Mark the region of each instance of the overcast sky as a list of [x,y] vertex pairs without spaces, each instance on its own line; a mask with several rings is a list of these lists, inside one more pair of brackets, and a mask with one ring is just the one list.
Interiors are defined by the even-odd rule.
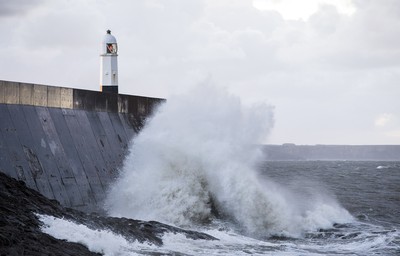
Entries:
[[119,87],[120,93],[167,98],[185,91],[197,84],[209,80],[241,98],[244,103],[267,102],[275,107],[275,126],[267,142],[274,144],[288,143],[305,144],[400,144],[400,0],[166,0],[0,0],[0,80],[6,80],[55,85],[93,90],[99,90],[100,44],[107,28],[111,30],[118,42]]

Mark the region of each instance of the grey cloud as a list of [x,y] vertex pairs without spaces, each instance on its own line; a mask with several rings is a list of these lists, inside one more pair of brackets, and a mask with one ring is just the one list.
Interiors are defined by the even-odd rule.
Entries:
[[13,16],[18,15],[22,15],[24,14],[33,8],[43,3],[45,1],[41,0],[0,0],[0,18],[3,17]]
[[309,22],[312,27],[318,31],[318,33],[328,35],[335,33],[341,21],[341,17],[337,10],[334,6],[330,5],[323,5],[319,7],[319,11],[310,17]]
[[[351,16],[340,14],[333,6],[323,5],[316,14],[306,21],[285,21],[277,12],[256,10],[249,1],[216,0],[179,0],[111,1],[76,1],[71,5],[63,1],[50,1],[42,6],[38,0],[34,6],[27,3],[26,12],[40,5],[42,11],[33,17],[19,13],[18,19],[8,19],[0,24],[0,29],[8,35],[1,43],[0,79],[17,80],[80,87],[98,91],[98,76],[99,46],[106,29],[110,28],[119,42],[119,61],[121,92],[125,93],[165,97],[184,91],[190,86],[209,77],[216,83],[241,96],[244,102],[267,101],[276,106],[276,127],[274,143],[288,142],[285,133],[292,132],[295,143],[334,143],[341,134],[353,134],[365,127],[365,131],[356,134],[370,134],[377,132],[367,127],[382,113],[390,113],[400,117],[400,102],[397,98],[400,93],[398,82],[400,78],[400,36],[400,2],[393,0],[370,1],[364,0],[356,2],[357,11]],[[374,142],[381,139],[383,144],[388,141],[383,135],[375,134]],[[314,124],[320,120],[318,129]]]

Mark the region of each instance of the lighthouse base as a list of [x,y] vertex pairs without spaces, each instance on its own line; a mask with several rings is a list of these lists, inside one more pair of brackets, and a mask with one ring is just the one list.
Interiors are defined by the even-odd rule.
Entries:
[[110,93],[114,93],[118,94],[118,86],[101,86],[101,91],[103,92]]

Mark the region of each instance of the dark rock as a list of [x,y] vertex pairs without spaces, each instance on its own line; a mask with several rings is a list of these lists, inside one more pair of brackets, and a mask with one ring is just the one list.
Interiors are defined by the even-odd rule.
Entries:
[[162,235],[167,232],[184,234],[188,239],[198,239],[215,240],[217,239],[204,233],[186,230],[153,221],[149,222],[124,218],[109,217],[101,215],[95,213],[89,214],[61,206],[56,200],[50,200],[34,190],[27,188],[24,183],[11,178],[0,171],[0,255],[99,255],[99,254],[91,252],[83,245],[60,240],[41,232],[40,227],[41,223],[36,214],[43,214],[66,219],[79,224],[83,224],[93,229],[107,229],[117,234],[124,236],[127,240],[132,241],[146,242],[160,246],[162,243]]
[[47,199],[37,192],[26,187],[24,183],[11,178],[0,172],[0,255],[80,255],[99,255],[99,254],[91,252],[83,245],[56,239],[40,231],[40,223],[35,213],[51,214],[56,212],[61,214],[63,209],[57,201]]

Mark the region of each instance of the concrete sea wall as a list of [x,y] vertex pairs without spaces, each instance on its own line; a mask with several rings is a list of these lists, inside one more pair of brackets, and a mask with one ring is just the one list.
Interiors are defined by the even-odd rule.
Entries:
[[36,190],[51,199],[55,199],[65,206],[86,211],[96,211],[100,209],[109,185],[116,176],[126,154],[131,140],[143,125],[145,120],[152,112],[157,105],[164,101],[164,99],[105,93],[60,87],[4,81],[0,81],[0,171],[10,176],[25,182],[27,186]]
[[[0,81],[0,172],[25,182],[27,186],[36,190],[51,199],[56,199],[65,206],[86,211],[98,211],[101,207],[109,185],[117,175],[132,139],[141,130],[145,120],[164,99],[99,92],[60,87],[5,81]],[[400,145],[364,146],[346,146],[318,145],[314,146],[286,144],[282,145],[264,145],[264,152],[267,160],[400,160]]]

